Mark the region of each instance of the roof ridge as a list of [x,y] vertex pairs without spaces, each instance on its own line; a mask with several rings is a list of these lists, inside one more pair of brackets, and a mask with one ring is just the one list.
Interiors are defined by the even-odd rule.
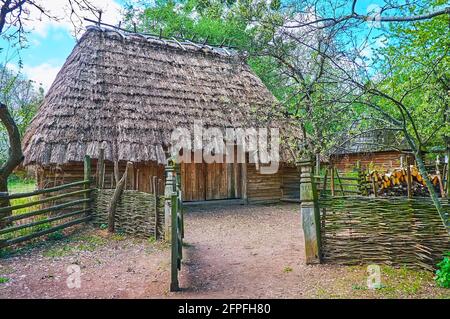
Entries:
[[214,54],[227,57],[246,56],[246,52],[241,52],[229,47],[222,47],[212,46],[205,43],[197,43],[186,39],[180,40],[174,37],[169,38],[156,36],[151,34],[141,33],[134,32],[122,29],[118,27],[108,25],[104,26],[94,25],[86,26],[86,33],[82,36],[80,40],[92,31],[97,31],[105,33],[114,33],[125,39],[139,38],[150,43],[170,46],[185,51],[195,51]]

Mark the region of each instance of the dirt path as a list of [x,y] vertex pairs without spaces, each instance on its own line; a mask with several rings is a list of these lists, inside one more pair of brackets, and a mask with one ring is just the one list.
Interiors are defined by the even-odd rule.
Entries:
[[250,298],[278,298],[311,296],[317,289],[317,283],[331,284],[334,278],[340,274],[337,266],[330,273],[330,267],[304,265],[304,251],[300,217],[297,205],[247,206],[236,205],[231,207],[199,207],[191,208],[187,215],[185,241],[187,245],[185,249],[186,264],[181,281],[181,286],[190,287],[182,293],[183,297],[194,296]]
[[[322,265],[308,266],[304,264],[303,242],[298,205],[282,204],[269,206],[219,206],[190,207],[186,213],[184,259],[180,280],[183,291],[175,293],[168,293],[170,273],[170,249],[165,243],[123,237],[119,235],[109,236],[103,231],[92,228],[61,240],[50,241],[6,258],[0,258],[0,298],[226,298],[325,298],[354,297],[397,298],[450,297],[449,290],[436,288],[432,273],[382,267],[383,290],[369,291],[366,287],[366,269],[362,266],[348,267],[332,265]],[[68,276],[67,269],[68,265],[79,265],[81,270],[81,288],[73,289],[68,288],[66,282]]]

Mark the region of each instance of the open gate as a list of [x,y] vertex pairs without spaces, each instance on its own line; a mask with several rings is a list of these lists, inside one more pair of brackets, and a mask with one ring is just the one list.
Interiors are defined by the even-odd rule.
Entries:
[[171,244],[171,278],[170,291],[179,291],[178,273],[181,269],[182,255],[182,249],[184,234],[184,226],[182,206],[182,197],[181,184],[180,165],[176,164],[174,160],[169,160],[166,169],[166,184],[165,195],[166,203],[165,207],[166,213],[166,220],[170,219],[171,223],[169,232],[165,231],[169,236]]

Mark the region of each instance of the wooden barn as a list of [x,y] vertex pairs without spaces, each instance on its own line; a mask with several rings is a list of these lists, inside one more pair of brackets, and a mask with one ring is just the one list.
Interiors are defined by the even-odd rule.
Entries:
[[344,143],[339,147],[334,150],[329,158],[329,162],[340,171],[349,171],[353,170],[359,161],[363,168],[372,168],[381,171],[386,171],[390,169],[400,167],[406,155],[411,154],[404,141],[397,142],[393,132],[382,130],[375,130],[370,132],[363,134]]
[[[24,138],[25,165],[36,167],[39,188],[48,187],[80,178],[83,174],[83,159],[85,154],[91,155],[95,167],[100,149],[104,149],[105,164],[103,184],[105,188],[114,186],[114,162],[118,161],[121,172],[129,161],[133,162],[133,170],[128,176],[126,188],[149,192],[153,192],[155,176],[160,189],[164,181],[164,166],[169,155],[171,132],[176,127],[192,128],[194,121],[201,120],[204,127],[233,128],[257,126],[260,122],[259,115],[270,113],[277,101],[245,62],[245,57],[232,50],[184,41],[162,39],[155,37],[92,26],[80,39],[57,76]],[[241,199],[245,202],[264,202],[277,201],[283,198],[298,198],[299,186],[299,175],[296,168],[286,165],[287,159],[282,158],[279,171],[274,174],[261,174],[258,164],[224,163],[185,163],[181,165],[183,197],[185,201],[197,201],[227,199]],[[270,123],[271,127],[276,126],[282,128],[285,124]]]

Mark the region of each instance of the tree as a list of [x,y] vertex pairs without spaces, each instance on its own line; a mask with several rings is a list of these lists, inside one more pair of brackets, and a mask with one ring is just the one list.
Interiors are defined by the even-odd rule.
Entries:
[[[4,148],[8,150],[8,156],[0,162],[0,192],[8,192],[8,178],[13,171],[23,160],[23,156],[21,144],[21,129],[23,131],[33,115],[36,106],[35,101],[29,104],[32,93],[31,84],[22,78],[13,75],[3,66],[1,70],[1,80],[0,121],[7,133],[9,146]],[[0,36],[10,42],[14,46],[19,43],[19,48],[24,46],[26,42],[26,31],[24,27],[30,17],[32,10],[37,10],[40,14],[57,21],[62,18],[52,15],[48,5],[45,1],[33,0],[2,0],[0,10]],[[88,11],[98,15],[98,11],[90,0],[66,0],[67,8],[67,14],[75,27],[82,19],[81,14]],[[1,200],[0,207],[9,206],[9,201]],[[3,217],[10,213],[1,213],[0,218]]]
[[[43,89],[39,88],[36,90],[34,82],[26,79],[24,76],[19,73],[14,72],[6,67],[0,65],[0,101],[8,107],[10,114],[17,126],[21,137],[24,135],[25,131],[35,114],[39,105],[43,98]],[[0,129],[0,164],[5,162],[8,156],[7,152],[9,143],[8,140],[8,135],[3,125]]]

